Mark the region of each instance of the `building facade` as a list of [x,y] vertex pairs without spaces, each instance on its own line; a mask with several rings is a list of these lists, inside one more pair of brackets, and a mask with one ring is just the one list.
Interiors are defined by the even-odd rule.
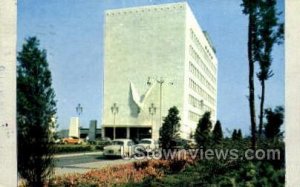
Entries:
[[144,138],[159,139],[159,129],[170,107],[175,106],[179,109],[181,121],[180,133],[183,138],[189,139],[194,132],[199,119],[205,111],[210,111],[212,115],[212,121],[216,122],[217,92],[217,57],[206,32],[203,32],[187,3],[177,3],[110,10],[105,11],[104,54],[104,97],[102,131],[103,137],[118,138],[130,138],[134,140]]

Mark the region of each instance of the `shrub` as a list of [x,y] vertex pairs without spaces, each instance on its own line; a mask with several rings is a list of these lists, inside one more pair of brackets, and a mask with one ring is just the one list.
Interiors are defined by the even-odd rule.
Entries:
[[204,149],[208,148],[211,142],[211,135],[212,123],[210,120],[211,114],[210,112],[206,112],[202,115],[204,116],[198,120],[200,121],[198,122],[194,137],[196,142],[198,146],[199,147],[203,147]]
[[53,119],[56,113],[56,104],[55,93],[52,84],[51,72],[47,60],[46,50],[40,48],[40,41],[35,37],[28,37],[22,47],[22,48],[17,57],[17,94],[17,124],[18,158],[18,174],[26,181],[28,186],[41,186],[46,178],[52,174],[54,166],[54,162],[53,155],[55,152],[52,142],[54,134],[49,130],[55,128],[56,125]]
[[57,187],[66,186],[111,186],[124,184],[129,183],[129,184],[140,183],[146,178],[157,179],[161,179],[164,175],[165,171],[168,167],[167,161],[157,160],[151,160],[149,161],[143,161],[135,163],[131,163],[115,166],[113,166],[97,170],[93,170],[88,172],[84,174],[73,174],[61,176],[58,176],[54,178],[49,182],[49,186]]
[[100,141],[96,141],[95,144],[96,144],[95,149],[98,150],[103,150],[104,147],[108,145],[111,145],[111,142],[110,141],[102,140],[98,140]]
[[168,114],[164,119],[164,121],[161,128],[160,129],[160,136],[159,140],[161,144],[163,150],[165,150],[170,149],[172,145],[171,144],[173,139],[177,137],[179,132],[180,124],[179,110],[174,106],[175,107],[170,108],[168,112]]

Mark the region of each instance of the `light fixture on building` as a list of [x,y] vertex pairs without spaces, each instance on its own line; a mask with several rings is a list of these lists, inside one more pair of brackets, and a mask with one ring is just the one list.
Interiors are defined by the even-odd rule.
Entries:
[[149,86],[153,85],[152,84],[151,79],[152,78],[148,77],[147,84]]

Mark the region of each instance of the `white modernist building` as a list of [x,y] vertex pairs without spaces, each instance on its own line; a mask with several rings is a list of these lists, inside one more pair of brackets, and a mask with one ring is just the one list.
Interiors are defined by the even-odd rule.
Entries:
[[70,118],[69,133],[69,137],[80,137],[80,124],[79,117],[72,117]]
[[189,6],[186,2],[110,10],[105,11],[104,81],[104,102],[102,128],[103,137],[118,138],[130,138],[134,140],[147,137],[159,139],[159,129],[164,118],[172,106],[176,106],[180,110],[181,124],[180,131],[182,137],[188,139],[195,130],[198,121],[205,111],[211,111],[212,121],[216,122],[217,90],[217,60],[214,49],[206,32],[203,32]]

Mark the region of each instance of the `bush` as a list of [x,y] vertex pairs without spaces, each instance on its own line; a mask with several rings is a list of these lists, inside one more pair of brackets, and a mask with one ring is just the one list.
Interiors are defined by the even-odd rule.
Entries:
[[131,163],[115,166],[113,166],[97,170],[93,170],[88,172],[84,174],[71,174],[62,176],[58,176],[53,179],[49,181],[49,186],[57,187],[68,186],[112,186],[126,184],[126,183],[131,184],[143,182],[142,181],[147,178],[158,179],[163,178],[164,174],[163,170],[155,167],[163,167],[165,163],[160,163],[160,159],[155,161],[144,161],[149,163],[145,164],[144,162],[136,163],[138,164]]
[[[174,165],[178,162],[182,163],[183,160],[145,160],[147,161],[142,161],[131,163],[114,166],[108,167],[102,169],[94,170],[88,172],[84,174],[72,174],[61,176],[57,176],[49,181],[49,186],[57,187],[68,186],[120,186],[120,185],[129,187],[130,186],[143,186],[148,183],[149,185],[158,186],[159,182],[164,178],[166,173],[173,173],[170,171]],[[179,168],[183,168],[181,163]],[[154,181],[153,185],[151,181]],[[188,163],[188,161],[185,162]]]
[[56,152],[57,154],[66,153],[71,153],[84,152],[93,151],[93,147],[89,145],[57,145],[56,148]]
[[103,150],[104,147],[108,145],[111,145],[111,141],[103,140],[97,140],[99,141],[95,141],[95,146],[96,144],[95,149],[98,150]]

